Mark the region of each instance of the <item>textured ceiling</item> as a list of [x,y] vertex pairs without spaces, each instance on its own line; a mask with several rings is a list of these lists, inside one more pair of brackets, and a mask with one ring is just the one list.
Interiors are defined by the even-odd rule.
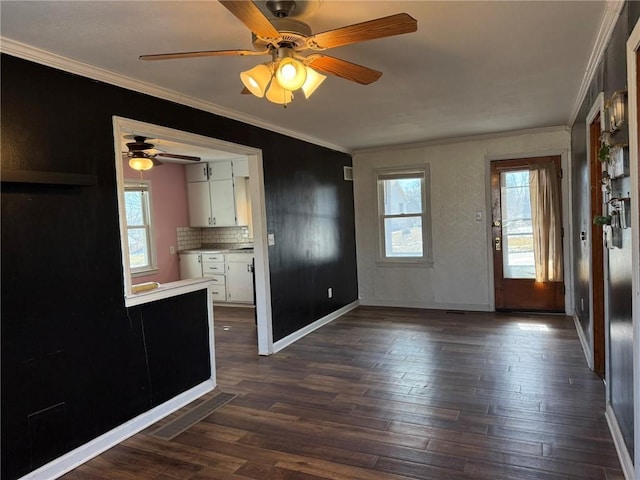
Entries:
[[355,149],[568,124],[606,6],[603,1],[443,1],[345,1],[315,0],[304,5],[302,17],[315,33],[404,11],[418,20],[418,32],[331,49],[327,54],[385,72],[378,82],[365,86],[330,76],[308,101],[301,94],[286,108],[249,95],[242,95],[239,73],[262,61],[266,57],[222,57],[143,62],[136,57],[141,54],[218,49],[252,49],[251,36],[245,26],[216,1],[107,1],[1,1],[1,37],[141,81],[217,106],[240,117],[345,149]]

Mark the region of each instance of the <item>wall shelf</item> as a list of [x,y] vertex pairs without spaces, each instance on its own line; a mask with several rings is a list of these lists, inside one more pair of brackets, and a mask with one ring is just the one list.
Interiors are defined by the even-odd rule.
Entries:
[[17,183],[40,184],[58,185],[79,186],[92,186],[97,184],[97,175],[41,171],[23,170],[2,170],[0,173],[0,181],[4,183]]

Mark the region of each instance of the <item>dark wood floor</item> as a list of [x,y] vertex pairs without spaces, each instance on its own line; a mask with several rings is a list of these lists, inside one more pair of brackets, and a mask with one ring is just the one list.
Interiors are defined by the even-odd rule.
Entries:
[[90,479],[101,480],[140,479],[166,480],[241,479],[269,480],[515,479],[624,479],[604,417],[604,388],[601,380],[588,369],[571,318],[555,316],[471,313],[462,314],[411,309],[359,308],[271,357],[258,357],[251,310],[215,307],[219,391],[239,394],[236,398],[170,442],[149,436],[155,425],[62,477],[66,480]]

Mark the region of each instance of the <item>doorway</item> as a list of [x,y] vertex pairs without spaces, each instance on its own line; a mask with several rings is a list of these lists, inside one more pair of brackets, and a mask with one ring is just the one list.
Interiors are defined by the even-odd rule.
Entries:
[[[115,159],[121,232],[126,231],[126,216],[124,210],[124,178],[121,151],[123,151],[122,139],[125,134],[135,133],[146,137],[207,150],[213,155],[221,154],[247,157],[249,174],[248,190],[251,204],[255,266],[255,310],[257,318],[257,353],[261,355],[270,355],[273,351],[271,312],[271,300],[267,243],[266,215],[262,153],[259,149],[169,128],[115,116],[113,118]],[[131,295],[132,288],[127,240],[121,233],[121,245],[123,268],[125,305]]]
[[[604,302],[604,261],[602,231],[602,227],[591,223],[590,241],[591,283],[591,307],[593,326],[593,371],[603,378],[605,373],[605,325]],[[590,219],[603,213],[603,201],[601,177],[602,173],[602,165],[597,156],[600,146],[600,138],[602,130],[601,121],[601,115],[599,107],[589,125],[589,160],[590,210]]]
[[563,237],[560,180],[561,176],[560,156],[545,156],[531,158],[491,161],[492,243],[494,275],[495,310],[520,311],[565,312],[562,238]]

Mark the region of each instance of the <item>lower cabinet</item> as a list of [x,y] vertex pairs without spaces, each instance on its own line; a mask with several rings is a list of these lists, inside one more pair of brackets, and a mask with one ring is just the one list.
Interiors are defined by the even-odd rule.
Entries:
[[212,284],[210,289],[213,301],[219,302],[243,303],[254,304],[253,269],[253,253],[181,253],[180,258],[180,279],[206,277]]
[[231,302],[254,303],[253,286],[253,255],[241,253],[228,253],[226,261],[226,273],[227,301]]

